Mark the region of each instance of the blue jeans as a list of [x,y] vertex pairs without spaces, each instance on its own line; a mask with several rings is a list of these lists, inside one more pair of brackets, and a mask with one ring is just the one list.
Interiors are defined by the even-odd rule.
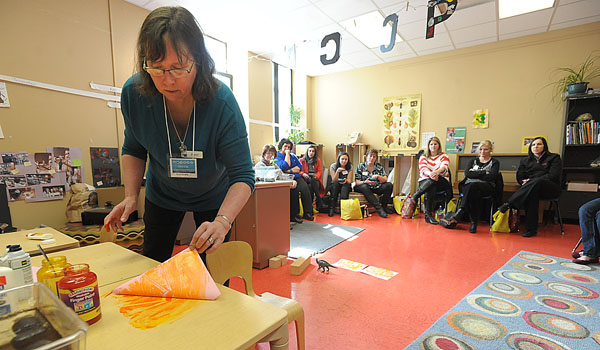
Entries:
[[579,210],[579,218],[583,247],[584,247],[583,254],[584,255],[594,258],[599,256],[598,245],[598,228],[600,228],[600,198],[588,202],[581,206]]

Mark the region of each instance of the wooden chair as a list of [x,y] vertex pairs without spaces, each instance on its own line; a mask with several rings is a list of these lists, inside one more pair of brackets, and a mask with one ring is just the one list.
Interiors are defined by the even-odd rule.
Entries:
[[301,304],[294,300],[276,295],[266,292],[260,295],[255,294],[252,284],[252,249],[250,245],[243,241],[230,241],[222,244],[215,252],[206,255],[207,267],[215,282],[222,284],[232,277],[240,276],[243,280],[245,285],[246,294],[259,300],[279,307],[285,310],[288,314],[288,323],[295,321],[297,342],[299,350],[305,350],[305,336],[304,313]]

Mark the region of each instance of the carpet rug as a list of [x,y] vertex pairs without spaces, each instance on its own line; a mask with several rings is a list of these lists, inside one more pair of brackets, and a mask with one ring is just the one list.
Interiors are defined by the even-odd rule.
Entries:
[[303,256],[310,256],[314,254],[323,252],[364,230],[363,228],[310,222],[305,221],[301,224],[295,224],[290,232],[290,251],[288,255],[293,258],[297,258]]
[[560,349],[600,349],[600,268],[597,264],[591,265],[579,265],[565,259],[529,252],[521,251],[437,321],[415,341],[409,345],[406,349],[537,349],[541,350]]

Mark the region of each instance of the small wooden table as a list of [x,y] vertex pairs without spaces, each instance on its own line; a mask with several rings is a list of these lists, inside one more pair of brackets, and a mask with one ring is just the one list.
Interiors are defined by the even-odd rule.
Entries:
[[[5,249],[6,245],[13,244],[20,244],[23,250],[31,255],[37,255],[41,254],[37,246],[40,243],[45,252],[50,252],[64,250],[79,247],[79,241],[64,234],[50,227],[46,227],[44,228],[39,228],[8,233],[0,234],[0,248]],[[33,240],[25,238],[27,233],[51,233],[56,242],[51,244],[41,244],[41,240]]]
[[[142,330],[129,325],[129,319],[121,314],[115,298],[109,295],[101,299],[102,318],[88,329],[86,341],[87,348],[92,350],[119,349],[246,349],[270,334],[282,335],[277,341],[287,345],[288,335],[287,314],[284,310],[218,284],[221,294],[215,301],[199,300],[193,301],[196,305],[186,312],[182,318],[161,324],[154,328]],[[105,295],[124,282],[158,265],[160,263],[112,243],[99,244],[65,251],[51,255],[65,255],[70,263],[84,262],[90,265],[90,270],[97,274],[101,295]],[[36,257],[31,259],[34,266],[40,266],[42,257]],[[284,344],[280,349],[288,349]]]

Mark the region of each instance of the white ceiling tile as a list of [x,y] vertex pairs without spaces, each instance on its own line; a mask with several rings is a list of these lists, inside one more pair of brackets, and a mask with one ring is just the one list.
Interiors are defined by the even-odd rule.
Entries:
[[600,15],[600,1],[596,0],[585,0],[573,3],[572,3],[558,7],[552,21],[552,25],[560,23],[571,21],[583,18],[595,16]]
[[449,30],[457,29],[490,22],[495,21],[497,17],[496,12],[496,7],[494,2],[486,3],[476,6],[461,9],[460,4],[454,13],[444,22]]
[[582,0],[557,0],[558,4],[558,6],[566,5],[567,4],[577,2]]
[[451,46],[447,46],[436,48],[431,49],[423,50],[417,52],[418,56],[423,56],[436,53],[448,51],[452,50],[454,47],[450,45]]
[[383,60],[369,50],[365,50],[349,54],[343,56],[344,61],[352,65],[356,65],[365,63],[369,62],[375,64],[383,63]]
[[487,38],[470,41],[467,42],[455,43],[456,48],[463,48],[480,45],[493,42],[496,42],[497,40],[496,36],[492,36],[494,37],[489,37]]
[[423,5],[424,6],[413,6],[413,1],[411,1],[408,10],[406,7],[406,3],[401,3],[400,6],[395,5],[383,8],[381,9],[385,16],[394,13],[398,14],[398,25],[405,24],[416,22],[422,22],[424,27],[426,26],[427,18],[427,7]]
[[554,10],[555,9],[551,8],[543,10],[521,15],[511,17],[499,20],[499,34],[505,34],[529,30],[535,28],[548,26]]
[[[426,25],[426,21],[421,22],[415,22],[403,25],[398,25],[397,31],[400,36],[406,41],[417,39],[424,39],[426,36],[426,32],[427,28]],[[446,29],[443,25],[435,26],[435,33],[434,37],[441,33],[447,33]]]
[[500,40],[504,40],[519,37],[536,34],[544,32],[548,29],[545,25],[544,27],[540,27],[527,30],[520,31],[504,34],[500,34]]
[[316,2],[316,6],[328,16],[337,22],[341,21],[359,16],[377,10],[376,6],[371,1],[357,0],[330,0],[326,1]]
[[437,33],[434,38],[428,39],[422,38],[408,41],[408,44],[418,53],[424,50],[429,50],[442,47],[448,46],[452,46],[452,44],[447,33]]
[[594,22],[600,21],[600,16],[591,16],[593,17],[589,17],[581,19],[565,22],[560,23],[551,25],[550,30],[554,30],[561,29],[573,26],[581,25]]
[[346,34],[348,35],[342,35],[341,40],[341,54],[345,55],[348,54],[360,51],[364,51],[367,47],[359,41],[350,34]]
[[405,59],[412,58],[417,56],[416,53],[412,52],[411,52],[397,56],[386,57],[384,60],[386,62],[391,62]]
[[[301,8],[294,10],[288,13],[285,19],[285,24],[290,27],[311,28],[317,28],[332,24],[334,22],[314,6],[306,6]],[[276,26],[272,30],[278,30]]]
[[496,25],[496,21],[494,21],[474,26],[458,29],[451,30],[447,33],[449,33],[454,43],[460,43],[473,41],[482,39],[490,37],[495,37],[497,33]]

